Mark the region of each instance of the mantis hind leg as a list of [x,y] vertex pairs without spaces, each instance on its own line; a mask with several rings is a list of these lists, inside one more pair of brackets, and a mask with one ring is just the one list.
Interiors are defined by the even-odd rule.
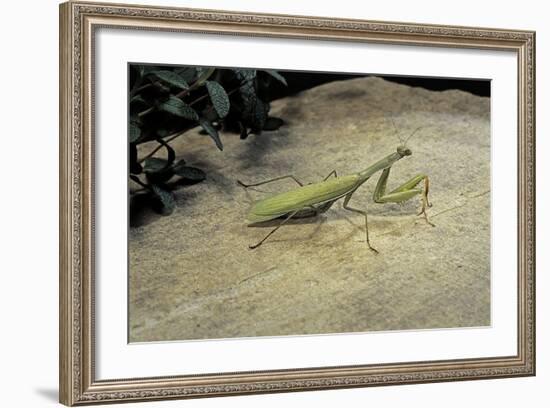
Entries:
[[[375,189],[374,196],[374,201],[377,203],[386,203],[390,202],[397,203],[402,203],[412,198],[417,195],[421,195],[422,199],[422,206],[418,215],[423,215],[425,220],[430,226],[436,226],[429,221],[426,211],[426,209],[432,206],[428,199],[429,187],[429,179],[427,175],[417,175],[390,192],[386,194],[386,187],[391,167],[383,170]],[[416,188],[423,181],[423,188]]]
[[325,181],[331,177],[333,174],[336,179],[338,177],[337,174],[336,170],[333,170],[322,180]]
[[290,213],[284,220],[271,231],[261,240],[256,244],[252,245],[248,245],[250,249],[254,249],[258,247],[265,241],[282,226],[299,212],[297,211],[293,211],[295,212]]
[[[248,184],[238,180],[237,181],[238,184],[245,188],[258,186],[285,179],[291,179],[296,182],[299,186],[304,186],[304,183],[297,179],[295,176],[291,175],[284,175],[286,176],[282,176],[275,178],[256,183]],[[333,170],[325,177],[323,181],[325,181],[333,175],[337,178],[337,174],[336,170]]]
[[294,176],[292,175],[284,175],[286,176],[282,176],[275,178],[256,183],[251,184],[247,184],[239,180],[236,180],[238,184],[245,188],[257,186],[289,178],[295,181],[298,185],[302,186],[305,185]]
[[322,213],[328,210],[332,205],[334,201],[328,203],[321,207],[309,206],[307,207],[309,211],[308,213],[304,213],[305,209],[297,210],[288,214],[279,225],[278,225],[271,231],[260,241],[254,245],[249,245],[249,249],[254,249],[258,247],[265,241],[283,225],[292,218],[304,218],[308,217],[317,216]]
[[344,200],[343,204],[343,208],[349,211],[357,213],[364,215],[365,219],[365,226],[366,242],[369,248],[370,249],[376,253],[379,253],[376,249],[371,246],[369,238],[368,223],[368,219],[367,212],[363,210],[361,210],[348,206],[348,202],[349,202],[352,196],[353,192],[352,193],[347,195]]

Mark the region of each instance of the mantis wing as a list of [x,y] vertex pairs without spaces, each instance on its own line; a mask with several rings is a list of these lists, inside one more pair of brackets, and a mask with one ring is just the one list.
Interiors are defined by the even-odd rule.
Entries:
[[254,203],[249,213],[247,218],[250,223],[257,223],[266,221],[280,217],[286,214],[329,201],[333,201],[345,195],[353,190],[360,178],[358,175],[349,175],[342,177],[333,179],[300,187],[296,189],[283,193],[277,194],[261,200]]

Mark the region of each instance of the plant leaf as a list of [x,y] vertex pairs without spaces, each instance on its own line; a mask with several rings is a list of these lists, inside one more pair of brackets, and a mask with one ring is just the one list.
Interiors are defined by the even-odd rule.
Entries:
[[199,119],[197,113],[190,106],[186,104],[180,99],[172,95],[171,95],[168,100],[159,104],[158,107],[161,110],[183,118],[195,121]]
[[257,98],[256,100],[256,104],[254,108],[253,116],[252,121],[252,131],[257,134],[260,134],[267,120],[269,108],[269,104],[262,101],[261,99]]
[[238,123],[239,127],[240,139],[243,140],[247,138],[248,136],[248,130],[245,125],[241,122],[239,121]]
[[145,160],[143,167],[143,171],[149,174],[158,173],[162,172],[169,169],[172,165],[175,159],[175,152],[173,148],[167,143],[161,139],[157,139],[157,142],[163,146],[167,151],[167,160],[160,158],[154,157],[150,157]]
[[161,144],[163,145],[163,146],[167,151],[167,167],[170,166],[171,166],[175,159],[175,152],[173,148],[167,143],[163,140],[161,139],[156,140]]
[[153,193],[159,200],[162,206],[161,211],[162,215],[168,215],[172,213],[176,206],[176,202],[173,194],[170,192],[155,184],[151,185]]
[[172,167],[169,167],[155,173],[145,173],[146,178],[149,184],[153,185],[154,184],[163,184],[169,181],[174,175],[174,173]]
[[154,96],[157,97],[161,97],[166,96],[170,94],[170,88],[164,84],[158,81],[156,81],[153,85],[154,92]]
[[177,87],[181,89],[188,89],[189,87],[188,83],[179,75],[173,71],[165,70],[161,70],[157,71],[150,72],[155,76],[161,80],[173,86]]
[[256,77],[256,70],[252,69],[235,69],[234,71],[237,76],[239,80],[244,81],[242,82],[250,81]]
[[178,68],[174,69],[174,72],[184,79],[187,83],[188,83],[192,82],[195,77],[197,73],[197,70],[193,67],[181,67],[183,68]]
[[173,167],[174,173],[186,179],[196,181],[201,181],[206,178],[206,174],[201,170],[197,168],[192,167],[183,165],[179,165],[179,163]]
[[156,68],[154,65],[140,65],[140,74],[143,76],[147,75],[152,72],[156,70],[157,66]]
[[207,81],[206,84],[207,89],[215,109],[220,118],[223,118],[229,113],[230,105],[229,97],[224,89],[218,82],[212,81]]
[[129,142],[132,143],[136,142],[140,137],[141,135],[141,131],[138,125],[134,122],[130,122],[129,129]]
[[239,89],[243,104],[244,107],[242,117],[244,120],[246,125],[251,128],[251,133],[260,134],[267,119],[267,114],[269,110],[269,104],[261,100],[256,93],[255,85],[251,82],[245,82]]
[[163,128],[160,128],[156,130],[156,132],[157,140],[161,140],[161,139],[170,135],[171,133],[172,132],[167,129]]
[[272,76],[272,77],[276,79],[280,82],[286,86],[288,86],[286,79],[280,74],[277,71],[273,70],[265,70],[265,72]]
[[271,131],[278,130],[284,123],[284,122],[281,118],[273,117],[268,117],[264,124],[263,129],[264,130]]
[[162,171],[168,167],[169,165],[168,161],[164,159],[153,157],[151,157],[146,159],[143,163],[143,171],[146,173],[157,173]]
[[196,81],[192,86],[191,88],[195,89],[196,88],[203,85],[210,77],[214,72],[216,68],[210,68],[200,67],[202,68],[197,68],[198,76],[197,80]]
[[203,118],[200,119],[200,125],[214,141],[216,145],[220,151],[223,150],[223,146],[221,140],[217,131],[211,123]]
[[252,83],[245,83],[240,86],[239,90],[243,103],[244,107],[243,114],[246,117],[251,115],[254,109],[256,102],[257,97],[255,88]]

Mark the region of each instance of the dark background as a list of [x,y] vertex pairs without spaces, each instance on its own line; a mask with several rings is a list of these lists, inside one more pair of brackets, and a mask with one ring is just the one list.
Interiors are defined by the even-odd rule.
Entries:
[[[301,91],[329,82],[369,76],[372,75],[358,74],[322,73],[278,70],[279,73],[284,76],[288,84],[287,88],[275,82],[269,92],[271,100],[278,99],[287,96],[293,95]],[[415,87],[420,87],[431,90],[440,91],[455,89],[462,90],[480,96],[490,97],[490,80],[458,79],[439,78],[419,77],[389,76],[375,75],[390,81]]]

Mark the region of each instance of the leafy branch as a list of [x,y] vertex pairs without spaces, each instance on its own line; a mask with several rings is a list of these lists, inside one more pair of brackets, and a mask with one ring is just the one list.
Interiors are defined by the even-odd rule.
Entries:
[[[223,142],[219,132],[223,130],[225,134],[238,133],[241,139],[246,139],[249,135],[277,129],[284,123],[280,118],[269,117],[269,88],[278,82],[286,86],[286,80],[279,72],[271,70],[233,69],[220,69],[209,67],[161,67],[141,65],[132,65],[131,70],[129,101],[130,118],[129,123],[130,179],[139,185],[160,204],[160,213],[170,214],[175,207],[175,201],[169,182],[175,175],[193,183],[203,181],[207,175],[200,169],[188,166],[181,157],[176,163],[176,153],[169,143],[193,129],[200,126],[203,134],[211,138],[217,148],[223,151]],[[150,152],[138,159],[138,146],[147,142],[158,143]],[[163,148],[166,152],[166,158],[160,158],[156,156]]]

